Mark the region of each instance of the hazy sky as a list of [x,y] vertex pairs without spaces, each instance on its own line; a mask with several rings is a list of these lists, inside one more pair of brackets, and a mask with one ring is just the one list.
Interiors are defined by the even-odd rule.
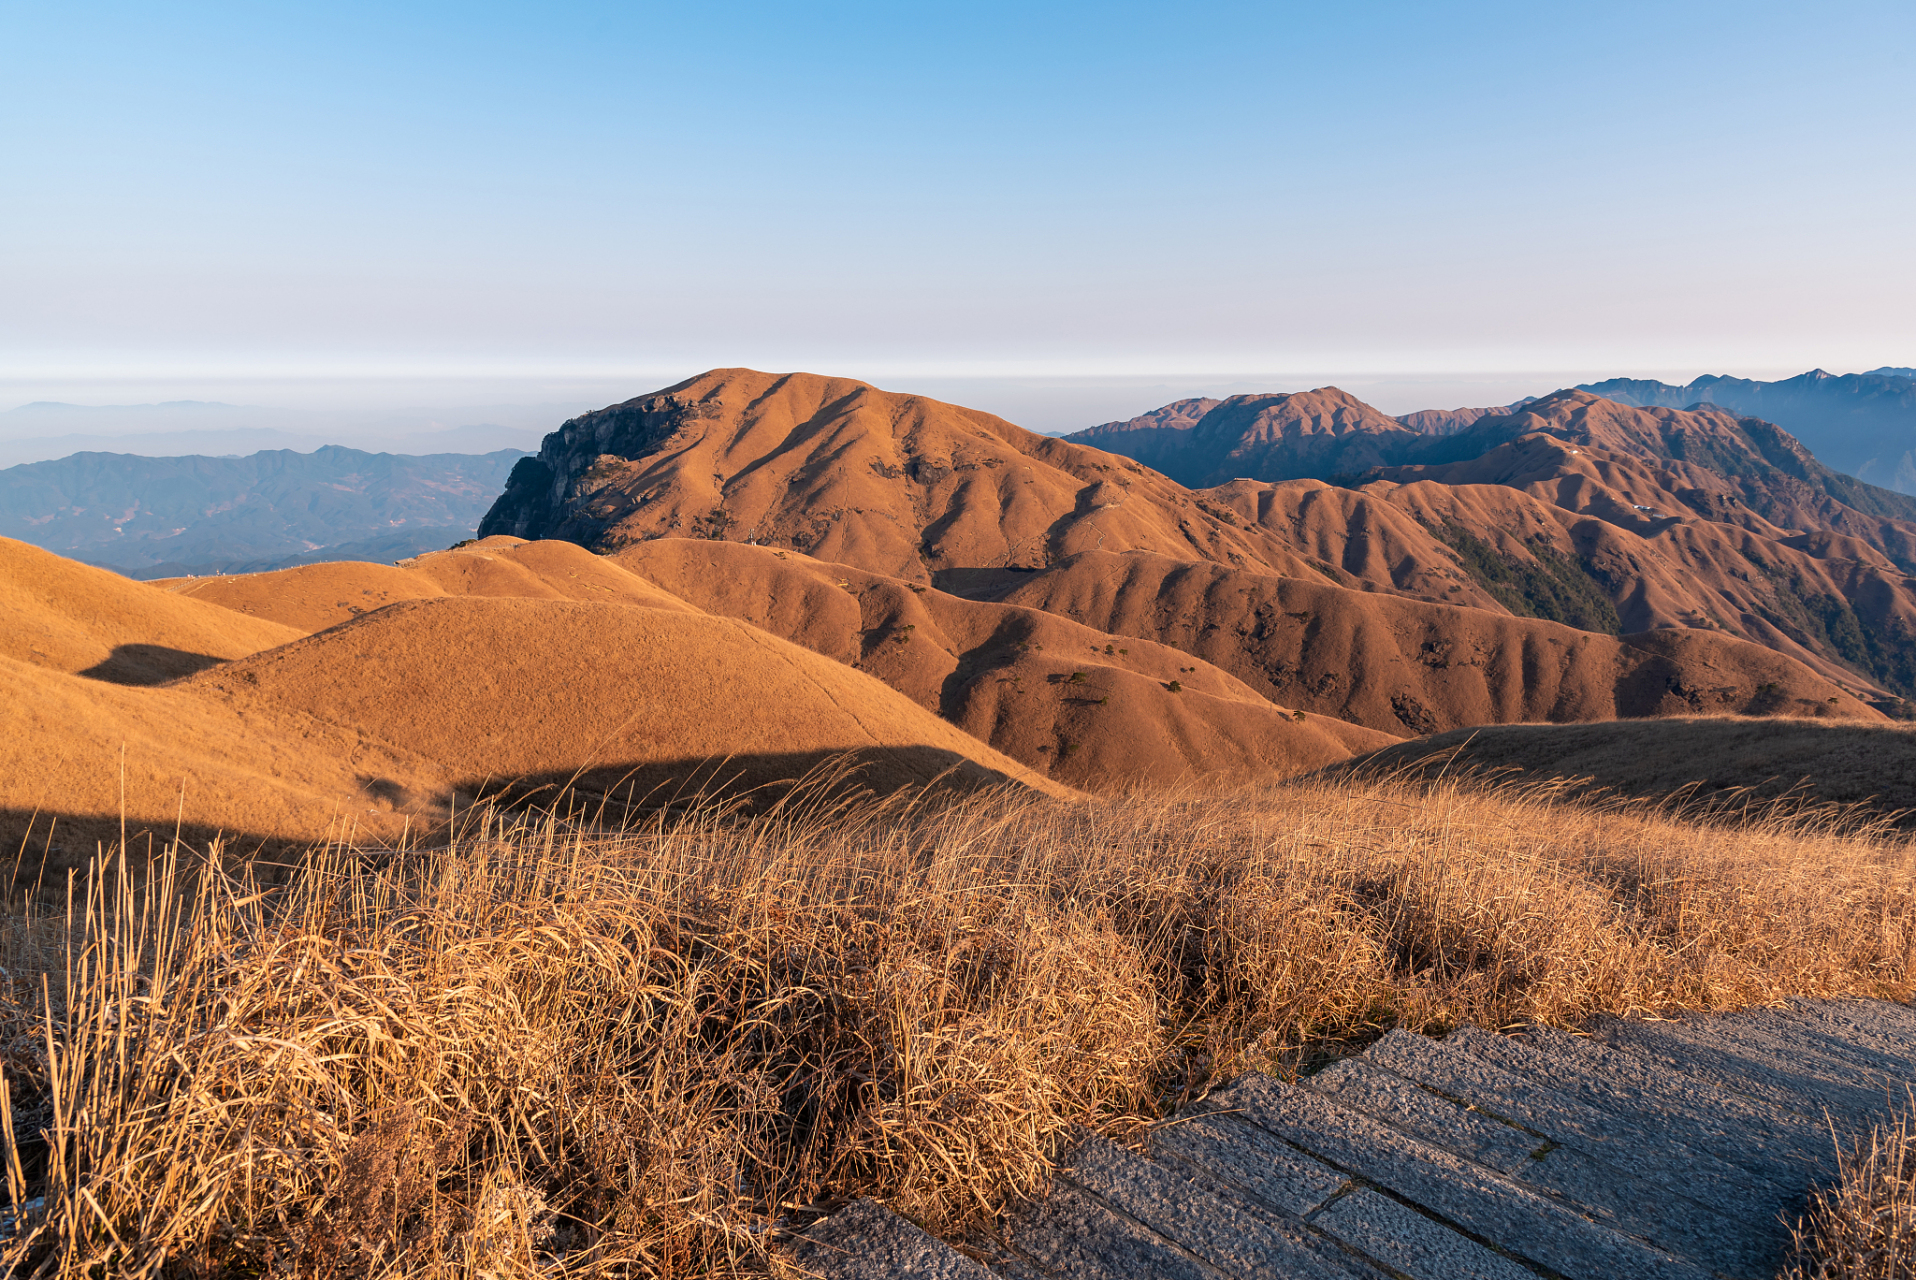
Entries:
[[724,363],[851,374],[909,388],[914,379],[1163,377],[1173,384],[1300,371],[1790,372],[1916,363],[1916,3],[1630,3],[888,4],[97,4],[0,2],[0,380],[12,397],[111,401],[117,389],[164,385],[187,397],[255,378],[275,386],[384,378],[629,388]]

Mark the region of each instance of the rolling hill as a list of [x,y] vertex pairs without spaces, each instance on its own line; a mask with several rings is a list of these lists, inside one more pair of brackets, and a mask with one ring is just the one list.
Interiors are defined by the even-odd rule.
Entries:
[[[380,842],[433,835],[480,794],[548,798],[561,789],[640,801],[707,786],[729,794],[789,782],[835,758],[856,762],[858,784],[883,792],[914,786],[1020,786],[1063,796],[1070,791],[1002,755],[870,676],[741,622],[708,614],[642,582],[617,602],[522,594],[440,594],[400,600],[315,633],[0,540],[0,593],[23,626],[0,654],[0,697],[8,730],[0,740],[0,837],[22,852],[29,877],[76,865],[107,839],[184,834],[199,846],[223,834],[230,852],[296,848],[331,837]],[[191,655],[190,675],[155,667],[150,651]],[[547,573],[564,577],[564,558],[594,559],[568,546]],[[110,658],[132,651],[146,665],[114,668]],[[493,581],[451,566],[447,581]],[[347,564],[341,574],[381,567]]]
[[321,631],[405,602],[459,597],[584,602],[734,618],[875,677],[922,707],[1040,774],[1088,791],[1194,782],[1221,785],[1270,780],[1326,765],[1396,738],[1279,705],[1221,670],[1167,647],[1107,635],[1043,611],[965,599],[921,585],[777,550],[708,540],[662,539],[641,543],[613,557],[599,557],[565,541],[529,542],[498,536],[395,566],[347,563],[160,584],[176,596],[300,631]]
[[1575,725],[1496,725],[1457,730],[1388,747],[1328,769],[1331,774],[1426,776],[1474,773],[1565,785],[1574,793],[1670,800],[1719,809],[1761,808],[1783,798],[1859,808],[1867,816],[1906,828],[1916,827],[1916,732],[1910,726],[1835,720],[1769,719],[1765,720],[1679,719]]

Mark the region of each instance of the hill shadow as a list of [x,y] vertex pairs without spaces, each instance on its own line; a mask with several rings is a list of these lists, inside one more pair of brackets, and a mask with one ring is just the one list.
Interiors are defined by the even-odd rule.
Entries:
[[1763,810],[1775,801],[1790,807],[1833,805],[1850,807],[1904,829],[1916,829],[1916,727],[1813,719],[1721,716],[1585,723],[1490,725],[1454,730],[1388,747],[1328,768],[1318,776],[1399,776],[1422,781],[1465,775],[1497,777],[1515,783],[1553,781],[1585,797],[1620,797],[1676,804],[1691,811]]
[[[407,815],[410,824],[405,848],[443,846],[455,829],[489,811],[535,816],[554,811],[569,821],[611,829],[656,816],[714,815],[749,818],[785,809],[796,816],[825,816],[867,799],[888,798],[905,805],[944,803],[986,790],[1023,787],[1016,779],[945,748],[914,746],[693,758],[503,778],[471,778],[455,781],[448,794],[424,795],[388,778],[368,776],[359,780],[364,800]],[[229,871],[247,865],[269,881],[298,867],[325,839],[317,829],[294,836],[176,818],[173,814],[129,815],[73,812],[51,804],[36,810],[0,806],[0,845],[14,855],[0,860],[0,886],[14,903],[30,897],[48,903],[63,902],[69,873],[82,876],[89,860],[124,843],[138,866],[159,855],[175,838],[198,857],[218,843]],[[397,852],[374,838],[359,847],[375,859]],[[342,816],[357,811],[342,804]]]
[[228,661],[224,658],[151,644],[123,644],[114,647],[106,659],[76,674],[104,682],[130,686],[153,686],[199,672]]
[[475,778],[457,782],[458,791],[504,808],[551,810],[610,825],[662,812],[690,812],[716,806],[739,815],[756,815],[782,807],[829,807],[864,798],[906,794],[937,802],[984,790],[1024,785],[1012,777],[945,748],[906,746],[754,754],[600,766],[566,772],[556,771],[507,779]]

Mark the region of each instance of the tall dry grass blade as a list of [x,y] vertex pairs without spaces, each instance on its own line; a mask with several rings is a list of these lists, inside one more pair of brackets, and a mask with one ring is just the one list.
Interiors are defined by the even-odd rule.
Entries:
[[1916,1119],[1907,1111],[1849,1144],[1838,1142],[1838,1179],[1836,1185],[1814,1194],[1807,1212],[1793,1230],[1795,1255],[1782,1280],[1908,1280],[1916,1275]]

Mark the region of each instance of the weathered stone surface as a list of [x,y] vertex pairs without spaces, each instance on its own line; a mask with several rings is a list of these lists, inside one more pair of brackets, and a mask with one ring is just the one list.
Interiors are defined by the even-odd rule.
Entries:
[[1183,1119],[1160,1129],[1154,1137],[1154,1154],[1160,1159],[1173,1159],[1199,1169],[1214,1180],[1301,1220],[1350,1184],[1346,1176],[1306,1156],[1263,1129],[1236,1121],[1228,1114],[1212,1114]]
[[1844,1026],[1817,1019],[1806,1019],[1793,1010],[1764,1008],[1745,1011],[1732,1019],[1721,1020],[1728,1027],[1759,1032],[1799,1054],[1812,1056],[1825,1073],[1841,1079],[1850,1073],[1907,1082],[1913,1078],[1909,1043],[1897,1045],[1882,1043],[1860,1026]]
[[1334,1098],[1340,1105],[1362,1111],[1416,1137],[1509,1175],[1530,1163],[1549,1145],[1546,1138],[1463,1106],[1374,1063],[1367,1056],[1336,1063],[1303,1081],[1304,1086]]
[[1887,1052],[1908,1067],[1912,1045],[1916,1045],[1916,1008],[1888,1001],[1841,1000],[1819,1001],[1797,999],[1790,1001],[1778,1013],[1850,1043],[1866,1043]]
[[1838,1072],[1771,1035],[1751,1030],[1732,1018],[1703,1022],[1628,1022],[1608,1019],[1594,1027],[1594,1034],[1615,1046],[1636,1052],[1729,1089],[1768,1098],[1805,1116],[1832,1115],[1845,1127],[1860,1127],[1887,1107],[1889,1095],[1882,1082],[1854,1083],[1838,1078]]
[[1201,1263],[1196,1257],[1130,1218],[1099,1204],[1094,1197],[1067,1183],[1059,1183],[1033,1215],[1013,1230],[1009,1242],[1046,1277],[1064,1277],[1070,1280],[1134,1280],[1138,1277],[1161,1277],[1165,1280],[1215,1280],[1219,1273]]
[[1521,1117],[1523,1125],[1561,1145],[1572,1146],[1673,1195],[1686,1195],[1734,1218],[1770,1217],[1777,1209],[1774,1189],[1751,1177],[1748,1172],[1681,1144],[1668,1132],[1625,1115],[1594,1108],[1552,1088],[1455,1047],[1424,1037],[1396,1031],[1367,1050],[1366,1059],[1504,1118]]
[[1541,1026],[1519,1036],[1503,1036],[1466,1026],[1446,1039],[1454,1046],[1531,1078],[1589,1105],[1635,1119],[1646,1129],[1665,1133],[1683,1145],[1707,1152],[1754,1175],[1785,1196],[1784,1189],[1825,1173],[1830,1155],[1827,1131],[1793,1113],[1787,1113],[1596,1040]]
[[903,1276],[933,1280],[989,1280],[990,1271],[870,1199],[861,1199],[815,1224],[794,1244],[794,1261],[825,1280],[888,1280]]
[[1730,1017],[1701,1020],[1691,1024],[1697,1032],[1738,1046],[1769,1061],[1786,1064],[1818,1082],[1818,1090],[1836,1089],[1857,1098],[1858,1114],[1872,1115],[1881,1109],[1885,1098],[1905,1094],[1916,1079],[1908,1059],[1880,1050],[1861,1038],[1845,1041],[1771,1009],[1751,1009]]
[[1419,1280],[1535,1280],[1535,1273],[1459,1233],[1373,1191],[1360,1189],[1337,1199],[1312,1220],[1314,1224],[1396,1271]]
[[1330,1099],[1261,1075],[1250,1075],[1211,1098],[1213,1105],[1235,1109],[1242,1119],[1266,1129],[1326,1163],[1369,1182],[1458,1226],[1477,1238],[1569,1277],[1684,1277],[1699,1280],[1709,1273],[1700,1267],[1611,1230],[1480,1165],[1410,1137],[1366,1115],[1337,1106]]
[[1522,1129],[1522,1116],[1511,1123],[1494,1121],[1358,1058],[1340,1063],[1308,1079],[1307,1084],[1410,1135],[1496,1169],[1518,1183],[1561,1199],[1605,1224],[1732,1276],[1768,1275],[1780,1240],[1753,1237],[1741,1224],[1688,1197],[1650,1183],[1571,1146],[1559,1146]]
[[1101,1201],[1230,1275],[1240,1277],[1296,1277],[1300,1280],[1350,1280],[1361,1275],[1380,1280],[1377,1272],[1351,1266],[1335,1248],[1302,1224],[1262,1210],[1240,1197],[1218,1193],[1178,1169],[1154,1162],[1095,1136],[1079,1146],[1063,1176]]

